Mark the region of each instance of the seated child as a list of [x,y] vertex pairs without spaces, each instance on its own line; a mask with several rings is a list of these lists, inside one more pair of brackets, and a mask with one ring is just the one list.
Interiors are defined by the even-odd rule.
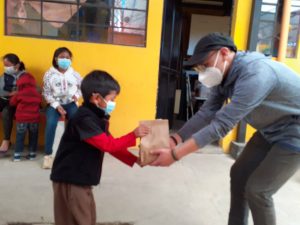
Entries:
[[110,113],[114,110],[116,103],[114,102],[116,97],[120,91],[120,87],[117,81],[110,75],[103,71],[92,71],[82,80],[81,89],[84,100],[83,104],[69,121],[66,128],[59,145],[54,161],[50,178],[53,182],[54,200],[54,216],[56,225],[96,225],[96,212],[94,199],[91,186],[99,184],[101,175],[103,157],[106,151],[129,166],[133,166],[137,161],[137,157],[126,149],[131,146],[135,146],[137,137],[143,137],[149,133],[149,128],[144,126],[140,126],[128,134],[118,138],[114,138],[109,132],[109,123]]
[[13,157],[13,161],[20,161],[21,157],[24,147],[24,141],[27,130],[29,131],[29,154],[27,158],[31,160],[35,159],[38,141],[38,133],[40,117],[40,110],[42,99],[41,94],[37,91],[36,86],[36,82],[33,76],[28,73],[26,73],[19,78],[16,83],[17,87],[17,93],[10,98],[10,105],[16,107],[16,111],[15,115],[17,131],[16,136],[16,141],[15,152]]

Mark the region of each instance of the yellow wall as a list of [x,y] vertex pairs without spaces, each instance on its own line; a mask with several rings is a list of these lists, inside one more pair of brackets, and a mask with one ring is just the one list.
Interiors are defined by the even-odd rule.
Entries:
[[[94,69],[100,69],[105,70],[112,74],[119,82],[121,86],[121,92],[117,100],[117,105],[116,109],[112,114],[111,125],[110,129],[113,135],[118,136],[130,131],[134,129],[137,125],[139,120],[146,119],[154,119],[156,111],[156,102],[158,82],[159,57],[161,41],[161,36],[163,1],[159,0],[149,0],[148,22],[147,29],[147,47],[143,48],[101,44],[86,43],[41,39],[18,37],[4,36],[4,1],[0,2],[0,56],[10,52],[17,54],[25,64],[27,71],[33,74],[40,84],[45,71],[51,66],[52,58],[55,49],[62,46],[68,47],[73,52],[73,67],[83,76]],[[0,66],[0,73],[3,73],[3,63]]]

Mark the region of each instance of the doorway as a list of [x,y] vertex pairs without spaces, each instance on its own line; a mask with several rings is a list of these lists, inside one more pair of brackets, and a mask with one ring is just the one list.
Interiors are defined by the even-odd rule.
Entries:
[[194,48],[198,40],[205,35],[212,32],[220,32],[229,35],[231,24],[231,16],[233,4],[233,0],[164,0],[164,7],[161,49],[160,55],[159,84],[157,100],[157,107],[156,118],[168,119],[170,128],[175,131],[180,128],[186,120],[196,112],[205,99],[198,97],[202,94],[197,89],[197,75],[189,68],[184,68],[183,64],[193,53]]

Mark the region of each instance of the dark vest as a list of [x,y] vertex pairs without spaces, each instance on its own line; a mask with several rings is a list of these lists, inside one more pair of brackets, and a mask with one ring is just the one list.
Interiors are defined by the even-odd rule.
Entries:
[[50,179],[55,182],[63,182],[78,185],[85,185],[90,186],[99,184],[101,175],[102,165],[104,153],[98,149],[85,142],[84,139],[86,139],[100,134],[104,132],[108,133],[107,126],[108,128],[108,118],[103,111],[92,104],[88,104],[84,103],[77,111],[74,116],[70,119],[60,142],[53,165]]

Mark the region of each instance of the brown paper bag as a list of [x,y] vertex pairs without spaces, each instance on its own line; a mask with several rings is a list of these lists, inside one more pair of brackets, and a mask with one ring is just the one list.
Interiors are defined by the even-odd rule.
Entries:
[[159,120],[154,120],[140,121],[140,124],[147,125],[150,129],[150,133],[145,136],[141,138],[140,149],[139,153],[141,161],[141,165],[144,166],[149,164],[154,161],[157,157],[157,156],[150,154],[150,150],[156,149],[159,148],[169,148],[169,131],[168,120],[167,120],[157,119]]

